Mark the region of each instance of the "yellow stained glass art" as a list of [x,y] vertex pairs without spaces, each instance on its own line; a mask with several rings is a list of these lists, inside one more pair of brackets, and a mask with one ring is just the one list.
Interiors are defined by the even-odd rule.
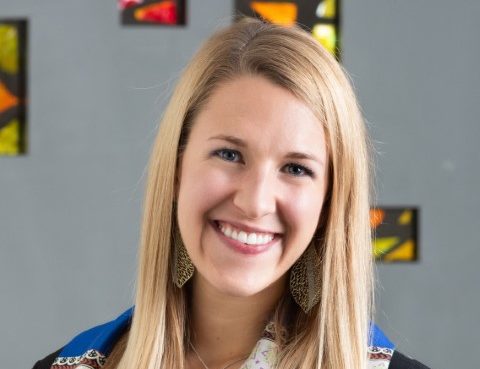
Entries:
[[337,0],[322,0],[318,5],[316,11],[316,16],[320,18],[332,18],[336,16],[336,14]]
[[334,54],[336,53],[337,39],[337,33],[334,25],[328,24],[315,24],[312,30],[313,37],[318,40],[330,53]]

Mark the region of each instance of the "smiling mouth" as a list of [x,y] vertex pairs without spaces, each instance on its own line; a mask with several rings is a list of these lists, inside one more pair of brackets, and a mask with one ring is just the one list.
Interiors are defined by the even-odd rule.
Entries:
[[215,220],[212,222],[217,231],[221,233],[225,237],[231,240],[250,246],[261,246],[270,244],[274,240],[278,239],[281,234],[273,233],[249,232],[237,228],[226,222]]

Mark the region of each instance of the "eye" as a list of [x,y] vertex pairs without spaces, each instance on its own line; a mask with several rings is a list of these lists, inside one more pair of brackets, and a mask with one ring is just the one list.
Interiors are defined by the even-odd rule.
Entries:
[[306,175],[313,178],[314,176],[314,172],[310,169],[304,166],[294,163],[290,163],[286,165],[287,169],[287,173],[294,175],[292,176],[301,177]]
[[234,150],[226,148],[221,148],[223,149],[214,150],[213,155],[217,156],[223,160],[227,161],[236,162],[237,162],[241,155],[237,150]]

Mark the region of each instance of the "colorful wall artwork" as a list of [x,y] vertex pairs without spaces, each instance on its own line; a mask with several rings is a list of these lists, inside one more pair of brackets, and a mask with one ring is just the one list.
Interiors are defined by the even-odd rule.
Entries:
[[339,39],[340,23],[340,11],[339,0],[323,0],[269,1],[236,0],[235,5],[236,17],[246,16],[259,17],[269,22],[286,26],[290,26],[296,23],[312,33],[313,35],[327,50],[340,59],[340,43]]
[[27,20],[16,20],[0,19],[0,156],[14,156],[24,154],[26,150],[26,47],[27,24]]
[[186,0],[164,0],[160,1],[152,0],[118,0],[119,7],[121,12],[121,20],[123,25],[153,25],[174,26],[185,25],[186,21]]
[[407,262],[416,261],[418,257],[418,208],[412,207],[378,207],[370,210],[370,217],[373,236],[373,251],[376,260],[386,262]]

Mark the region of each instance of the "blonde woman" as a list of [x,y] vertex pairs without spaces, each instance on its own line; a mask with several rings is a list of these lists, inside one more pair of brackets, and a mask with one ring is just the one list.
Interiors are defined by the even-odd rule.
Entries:
[[297,28],[284,28],[248,18],[215,34],[206,42],[187,67],[164,114],[151,156],[145,202],[135,306],[113,321],[80,334],[64,347],[36,364],[34,368],[183,369],[280,369],[426,368],[421,364],[398,353],[378,328],[370,324],[372,307],[372,264],[369,219],[369,148],[364,125],[349,81],[339,64],[308,34]]

